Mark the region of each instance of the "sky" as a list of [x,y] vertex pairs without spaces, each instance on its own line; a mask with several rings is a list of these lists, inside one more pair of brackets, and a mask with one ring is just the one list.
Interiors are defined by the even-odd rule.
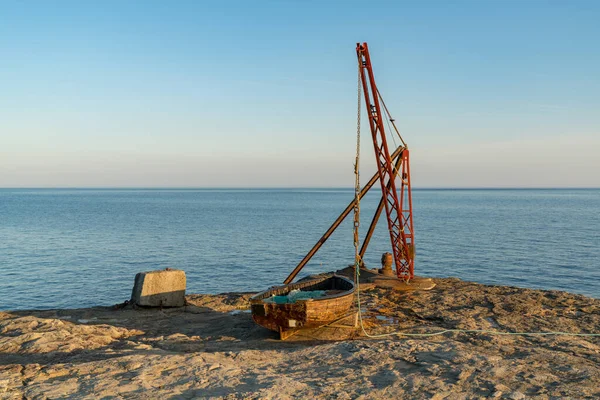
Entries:
[[[0,0],[0,187],[353,187],[353,166],[356,148],[357,84],[356,42],[368,42],[377,85],[411,152],[413,187],[600,187],[600,1],[310,1],[22,1]],[[361,179],[366,181],[376,169],[363,100],[361,135]]]

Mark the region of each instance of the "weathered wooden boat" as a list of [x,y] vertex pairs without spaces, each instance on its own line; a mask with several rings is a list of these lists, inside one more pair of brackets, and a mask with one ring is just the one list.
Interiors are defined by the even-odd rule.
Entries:
[[[333,274],[322,276],[317,278],[281,286],[275,286],[250,298],[252,317],[257,324],[279,333],[282,341],[302,329],[316,328],[327,324],[348,315],[353,304],[355,287],[354,282],[347,278]],[[311,296],[316,293],[315,297]]]

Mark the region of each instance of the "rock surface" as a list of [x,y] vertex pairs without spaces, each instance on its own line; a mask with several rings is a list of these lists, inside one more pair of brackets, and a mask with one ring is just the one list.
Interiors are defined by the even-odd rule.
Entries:
[[131,302],[139,306],[154,307],[181,307],[185,305],[186,276],[184,271],[171,269],[166,270],[143,272],[137,274],[132,292]]
[[[71,310],[0,312],[0,399],[49,398],[156,398],[277,399],[300,398],[373,399],[463,399],[480,398],[517,399],[600,398],[600,338],[568,336],[508,336],[489,333],[453,333],[428,337],[391,336],[369,339],[360,329],[326,328],[306,332],[282,343],[276,334],[254,324],[247,310],[250,294],[233,293],[218,295],[188,295],[186,307],[162,309],[98,308]],[[502,332],[558,331],[587,333],[600,331],[600,300],[567,293],[475,284],[454,279],[435,279],[436,288],[427,292],[397,292],[387,289],[372,289],[361,292],[365,330],[372,335],[401,330],[405,332],[435,332],[445,329],[479,329]]]

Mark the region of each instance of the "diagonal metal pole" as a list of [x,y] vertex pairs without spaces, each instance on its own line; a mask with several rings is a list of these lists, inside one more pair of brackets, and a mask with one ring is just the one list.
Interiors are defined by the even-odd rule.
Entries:
[[[294,280],[297,275],[310,260],[314,255],[349,214],[356,204],[356,199],[353,199],[352,201],[334,222],[325,233],[301,261],[284,281],[284,284],[288,284]],[[379,179],[379,174],[375,173],[374,175],[362,189],[360,193],[361,199],[368,191]],[[391,157],[392,161],[401,155],[405,147],[400,145],[392,154]]]

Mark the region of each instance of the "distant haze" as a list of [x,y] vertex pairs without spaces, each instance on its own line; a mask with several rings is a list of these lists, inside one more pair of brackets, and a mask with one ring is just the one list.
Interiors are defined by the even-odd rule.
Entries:
[[[563,2],[380,2],[369,5],[368,19],[362,2],[235,2],[226,4],[184,1],[170,5],[153,2],[64,2],[58,4],[10,2],[0,3],[0,135],[0,187],[352,187],[356,137],[356,41],[368,41],[378,86],[411,150],[412,175],[414,187],[600,187],[600,50],[600,2],[591,1]],[[361,179],[365,182],[375,170],[372,145],[363,105]]]

